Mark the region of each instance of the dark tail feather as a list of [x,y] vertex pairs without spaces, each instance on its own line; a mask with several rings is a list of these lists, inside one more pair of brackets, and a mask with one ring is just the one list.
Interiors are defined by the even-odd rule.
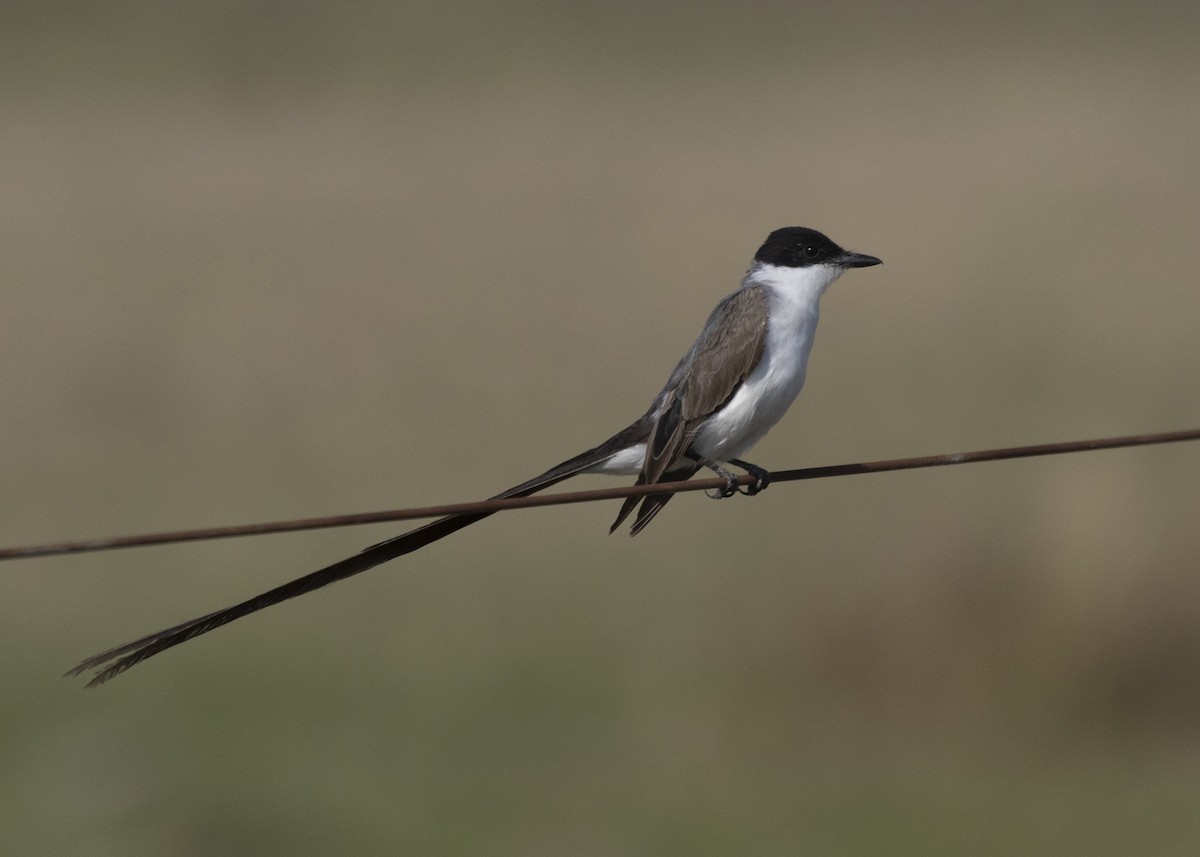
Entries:
[[[627,497],[624,500],[618,515],[608,531],[610,535],[618,529],[637,505],[643,498],[635,495]],[[645,484],[643,475],[639,475],[638,479],[635,484],[635,487]]]
[[[630,535],[635,536],[643,530],[660,510],[675,495],[672,493],[627,497],[624,501],[618,516],[610,528],[610,534],[618,528],[640,502],[641,506],[631,528]],[[699,469],[699,465],[692,466],[690,461],[687,466],[665,472],[658,481],[663,482],[685,481],[691,478]],[[636,485],[647,484],[640,475]]]
[[654,517],[674,495],[672,492],[667,494],[649,495],[644,498],[636,518],[631,528],[630,535],[635,536],[643,530],[651,521]]
[[[88,658],[69,671],[66,675],[78,675],[91,669],[100,669],[87,686],[97,686],[152,656],[249,614],[347,578],[431,543],[484,518],[486,513],[444,518],[372,547],[361,553],[294,580],[235,605],[143,637]],[[103,665],[115,659],[112,663],[100,670]]]
[[[87,658],[65,675],[74,676],[93,669],[99,670],[86,686],[97,686],[154,655],[257,611],[337,582],[414,551],[494,514],[479,513],[445,517],[367,548],[360,553],[289,582],[237,604],[154,633]],[[601,461],[626,446],[638,427],[636,423],[603,444],[566,461],[543,474],[497,495],[493,499],[530,495],[560,482]]]

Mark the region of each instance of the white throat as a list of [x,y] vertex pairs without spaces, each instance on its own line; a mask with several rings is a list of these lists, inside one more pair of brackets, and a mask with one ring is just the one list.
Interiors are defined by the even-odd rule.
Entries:
[[844,272],[844,268],[825,265],[818,265],[807,267],[787,267],[755,262],[743,279],[743,285],[758,284],[766,287],[775,295],[784,300],[811,301],[814,305],[834,281]]

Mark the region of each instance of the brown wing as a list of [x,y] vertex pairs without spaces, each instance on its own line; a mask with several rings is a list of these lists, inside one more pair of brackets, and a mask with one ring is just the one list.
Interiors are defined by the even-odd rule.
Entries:
[[[713,311],[702,333],[676,368],[656,403],[658,413],[649,436],[644,464],[636,484],[652,484],[660,481],[686,451],[696,429],[705,418],[728,401],[759,362],[764,348],[768,307],[766,292],[761,287],[751,286],[737,291],[723,299]],[[635,527],[639,531],[672,495],[650,495],[644,499]],[[615,530],[636,505],[639,498],[627,499],[611,529]],[[680,468],[675,476],[688,479],[696,468]]]

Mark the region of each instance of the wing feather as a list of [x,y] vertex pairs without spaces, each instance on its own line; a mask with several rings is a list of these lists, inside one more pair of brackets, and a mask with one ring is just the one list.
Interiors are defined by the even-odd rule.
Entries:
[[686,452],[695,431],[701,422],[729,400],[761,360],[765,343],[768,306],[766,291],[757,285],[740,289],[722,300],[714,310],[700,336],[677,367],[660,397],[661,405],[647,450],[643,473],[645,483],[656,483],[671,465]]
[[[764,348],[769,305],[765,290],[758,286],[747,286],[727,296],[715,308],[699,337],[675,369],[652,409],[654,422],[649,435],[643,467],[636,484],[652,484],[662,481],[669,470],[677,470],[676,477],[689,478],[696,468],[672,468],[687,451],[695,432],[703,420],[729,400],[761,360]],[[640,530],[673,495],[652,495],[645,497],[634,530]],[[639,498],[628,497],[612,529],[616,529],[637,504]]]

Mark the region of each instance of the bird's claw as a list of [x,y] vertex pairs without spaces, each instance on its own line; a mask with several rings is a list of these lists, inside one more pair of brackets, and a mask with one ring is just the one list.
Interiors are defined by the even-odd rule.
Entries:
[[723,488],[713,489],[704,493],[711,499],[725,499],[733,496],[739,492],[737,477],[729,473],[724,473],[725,484]]
[[769,472],[762,468],[752,465],[745,468],[749,474],[754,477],[756,481],[750,485],[737,489],[746,496],[753,496],[759,493],[766,488],[770,484],[771,478]]

